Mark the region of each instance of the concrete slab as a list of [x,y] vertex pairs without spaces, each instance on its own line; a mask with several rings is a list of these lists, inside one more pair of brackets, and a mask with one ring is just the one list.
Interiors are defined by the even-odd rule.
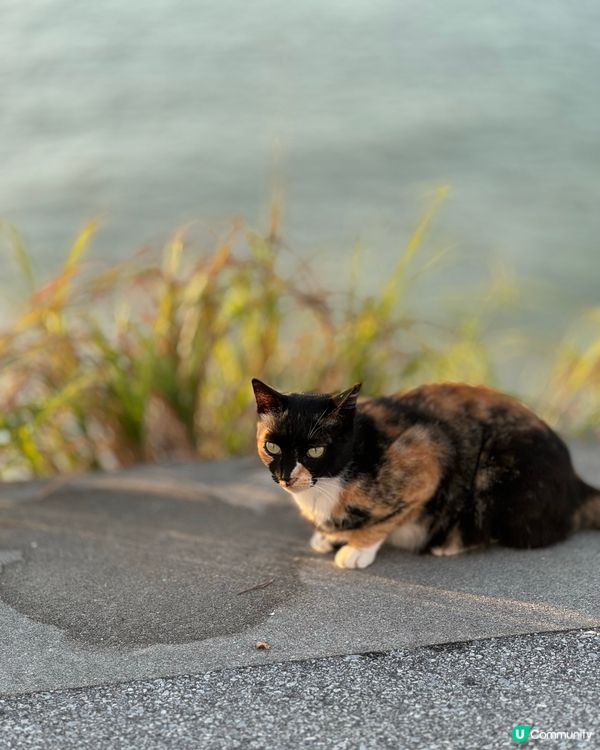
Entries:
[[[600,533],[587,531],[556,547],[534,551],[491,550],[455,558],[433,558],[384,549],[374,566],[364,571],[341,571],[307,548],[308,530],[285,495],[276,488],[254,458],[235,461],[165,467],[147,467],[111,475],[94,475],[46,484],[6,485],[0,490],[0,692],[9,694],[202,672],[227,667],[444,643],[524,633],[600,626]],[[599,448],[580,446],[575,450],[585,477],[600,484]],[[271,643],[272,649],[261,652],[254,647],[258,639]]]

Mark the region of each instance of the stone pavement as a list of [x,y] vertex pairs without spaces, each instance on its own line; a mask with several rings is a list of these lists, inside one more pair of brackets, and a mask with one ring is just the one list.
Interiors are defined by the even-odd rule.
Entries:
[[[253,459],[144,468],[107,475],[90,475],[65,481],[6,485],[0,488],[0,693],[9,695],[205,672],[222,669],[338,655],[388,651],[520,634],[600,627],[600,532],[584,532],[555,547],[528,552],[497,548],[454,558],[422,557],[385,547],[373,566],[363,571],[336,570],[330,558],[318,556],[307,547],[309,531],[286,495],[274,486],[264,469]],[[600,486],[600,447],[579,445],[574,452],[583,477]],[[256,640],[268,641],[271,650],[256,650]]]
[[579,740],[564,737],[536,739],[531,737],[524,747],[551,750],[593,750],[600,745],[599,690],[598,680],[600,629],[515,636],[394,651],[389,653],[343,656],[224,669],[203,674],[129,682],[112,685],[18,695],[0,699],[0,750],[298,750],[495,750],[519,747],[510,736],[514,725],[531,725],[540,732],[580,732]]

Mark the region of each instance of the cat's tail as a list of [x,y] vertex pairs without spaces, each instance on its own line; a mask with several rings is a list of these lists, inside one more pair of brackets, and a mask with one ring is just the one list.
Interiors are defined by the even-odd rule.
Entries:
[[581,502],[574,515],[574,525],[575,529],[600,529],[600,489],[595,488],[585,483],[583,480],[579,479],[579,486]]

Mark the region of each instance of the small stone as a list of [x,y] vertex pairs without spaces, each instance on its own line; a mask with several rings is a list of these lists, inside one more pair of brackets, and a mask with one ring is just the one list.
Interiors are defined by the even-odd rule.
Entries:
[[271,645],[266,641],[262,640],[258,640],[255,644],[255,648],[258,650],[269,650],[271,649]]

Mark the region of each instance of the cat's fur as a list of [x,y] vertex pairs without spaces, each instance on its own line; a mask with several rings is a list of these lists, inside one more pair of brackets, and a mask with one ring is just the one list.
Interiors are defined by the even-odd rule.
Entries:
[[[303,516],[316,528],[310,543],[314,550],[325,553],[342,544],[334,559],[340,567],[365,567],[373,561],[384,539],[413,551],[429,551],[438,555],[451,555],[496,541],[508,547],[535,548],[559,542],[577,528],[600,528],[600,493],[576,476],[566,445],[548,426],[520,402],[491,389],[460,384],[427,385],[395,395],[357,401],[360,385],[339,394],[281,393],[257,380],[252,380],[258,409],[257,445],[260,458],[270,470],[275,481],[292,494]],[[310,447],[326,449],[320,458],[306,455]],[[267,451],[266,442],[281,451],[275,455]]]

